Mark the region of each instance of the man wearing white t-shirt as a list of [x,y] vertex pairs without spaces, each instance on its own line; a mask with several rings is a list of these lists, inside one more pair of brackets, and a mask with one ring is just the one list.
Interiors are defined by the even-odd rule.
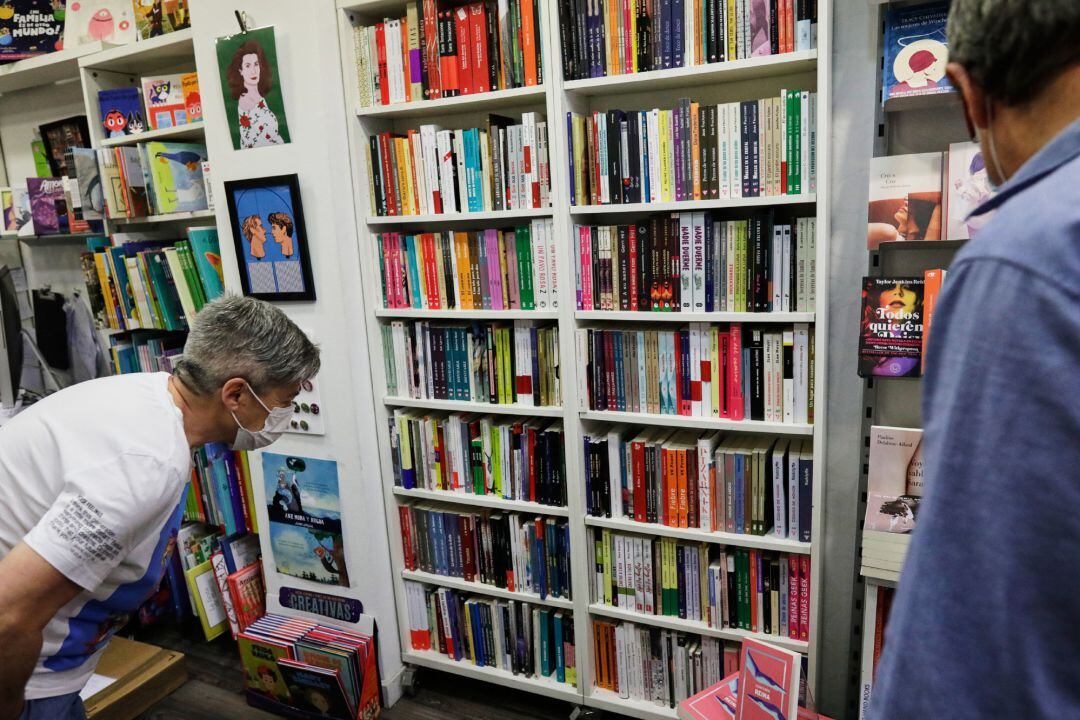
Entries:
[[299,385],[319,371],[319,350],[277,307],[250,298],[228,297],[209,304],[197,315],[174,373],[128,374],[81,383],[42,400],[0,428],[0,720],[76,720],[86,717],[78,696],[110,637],[157,587],[174,546],[191,470],[191,450],[209,442],[228,442],[237,450],[257,449],[273,442],[288,424]]

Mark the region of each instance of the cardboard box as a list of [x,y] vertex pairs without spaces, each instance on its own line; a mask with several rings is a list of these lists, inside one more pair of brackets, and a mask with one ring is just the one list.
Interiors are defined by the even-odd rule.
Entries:
[[85,700],[88,720],[132,720],[182,685],[188,679],[183,654],[151,645],[117,637],[111,640],[96,669],[94,682],[113,681]]

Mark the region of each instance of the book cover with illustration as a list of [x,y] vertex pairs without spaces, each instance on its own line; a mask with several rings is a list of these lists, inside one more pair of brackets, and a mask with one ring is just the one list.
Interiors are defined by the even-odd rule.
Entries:
[[867,248],[875,251],[883,242],[906,241],[934,241],[943,239],[942,186],[942,153],[935,152],[871,158],[870,165]]
[[189,27],[190,23],[190,15],[187,0],[131,0],[135,15],[135,23],[139,39],[145,40]]
[[930,4],[890,8],[886,13],[885,30],[882,99],[883,103],[898,98],[954,92],[945,72],[948,56],[946,25],[948,10],[948,2],[938,2]]
[[188,228],[187,233],[196,264],[196,269],[208,301],[215,299],[224,293],[223,276],[217,229],[213,227]]
[[293,706],[323,718],[332,718],[336,720],[351,720],[355,717],[342,684],[340,673],[335,670],[314,666],[288,659],[281,659],[277,663],[289,689]]
[[149,163],[155,206],[158,214],[207,210],[207,200],[202,177],[202,163],[208,158],[205,144],[151,141],[145,144],[146,153]]
[[64,185],[61,178],[28,178],[27,183],[33,226],[33,235],[48,235],[68,232],[68,224]]
[[93,225],[100,222],[104,217],[105,213],[105,199],[95,150],[88,148],[70,148],[69,151],[72,155],[72,162],[68,164],[73,170],[78,187],[83,218]]
[[333,461],[267,453],[262,453],[262,460],[272,549],[277,572],[324,584],[350,586],[343,546],[337,463]]
[[34,235],[33,219],[28,190],[25,186],[13,186],[11,189],[14,232],[20,237],[25,237]]
[[68,2],[65,20],[64,39],[65,47],[69,48],[98,41],[114,45],[134,43],[136,39],[136,29],[133,8],[131,0],[79,0]]
[[146,129],[139,89],[134,87],[122,87],[102,90],[98,91],[98,100],[101,120],[106,138],[112,138],[138,134]]
[[883,532],[900,533],[910,533],[914,528],[923,491],[922,429],[872,425],[870,439],[866,513],[864,520],[864,529]]
[[12,190],[6,187],[0,189],[0,209],[2,209],[2,223],[0,223],[0,232],[6,233],[14,233],[17,229],[15,222],[15,215]]
[[946,181],[946,215],[947,219],[945,240],[966,240],[971,238],[992,218],[993,210],[973,217],[971,213],[994,195],[983,154],[978,143],[972,142],[953,143],[949,146]]
[[682,720],[735,720],[737,710],[739,673],[735,672],[726,677],[718,683],[710,687],[680,703],[677,708],[677,715]]
[[861,377],[883,376],[888,377],[920,376],[921,362],[924,314],[923,301],[924,277],[865,277],[863,286],[858,371]]
[[252,634],[242,632],[236,637],[241,661],[244,672],[245,688],[280,702],[288,703],[290,699],[289,691],[278,665],[278,660],[286,658],[291,654],[291,646],[284,642]]
[[3,0],[0,4],[0,64],[21,60],[63,49],[65,3],[61,0]]
[[141,82],[147,122],[150,129],[170,128],[188,123],[183,92],[183,74],[174,74],[151,77],[144,77]]
[[182,93],[184,98],[185,108],[188,123],[203,121],[201,98],[197,73],[191,72],[181,76]]
[[736,716],[742,720],[794,720],[798,716],[800,675],[802,658],[799,653],[766,643],[750,639],[743,639],[738,686],[738,705]]

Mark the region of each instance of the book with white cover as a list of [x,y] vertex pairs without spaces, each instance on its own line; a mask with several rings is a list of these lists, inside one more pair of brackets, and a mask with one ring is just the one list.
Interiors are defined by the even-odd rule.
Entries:
[[923,490],[922,433],[921,429],[880,426],[871,426],[867,496],[867,506],[863,530],[869,530],[898,533],[908,533],[913,530]]

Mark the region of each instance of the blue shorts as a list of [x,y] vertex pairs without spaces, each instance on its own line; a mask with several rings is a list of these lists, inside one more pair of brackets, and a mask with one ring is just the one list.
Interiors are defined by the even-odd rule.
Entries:
[[27,701],[18,720],[86,720],[86,715],[83,703],[78,693],[71,693],[64,695]]

